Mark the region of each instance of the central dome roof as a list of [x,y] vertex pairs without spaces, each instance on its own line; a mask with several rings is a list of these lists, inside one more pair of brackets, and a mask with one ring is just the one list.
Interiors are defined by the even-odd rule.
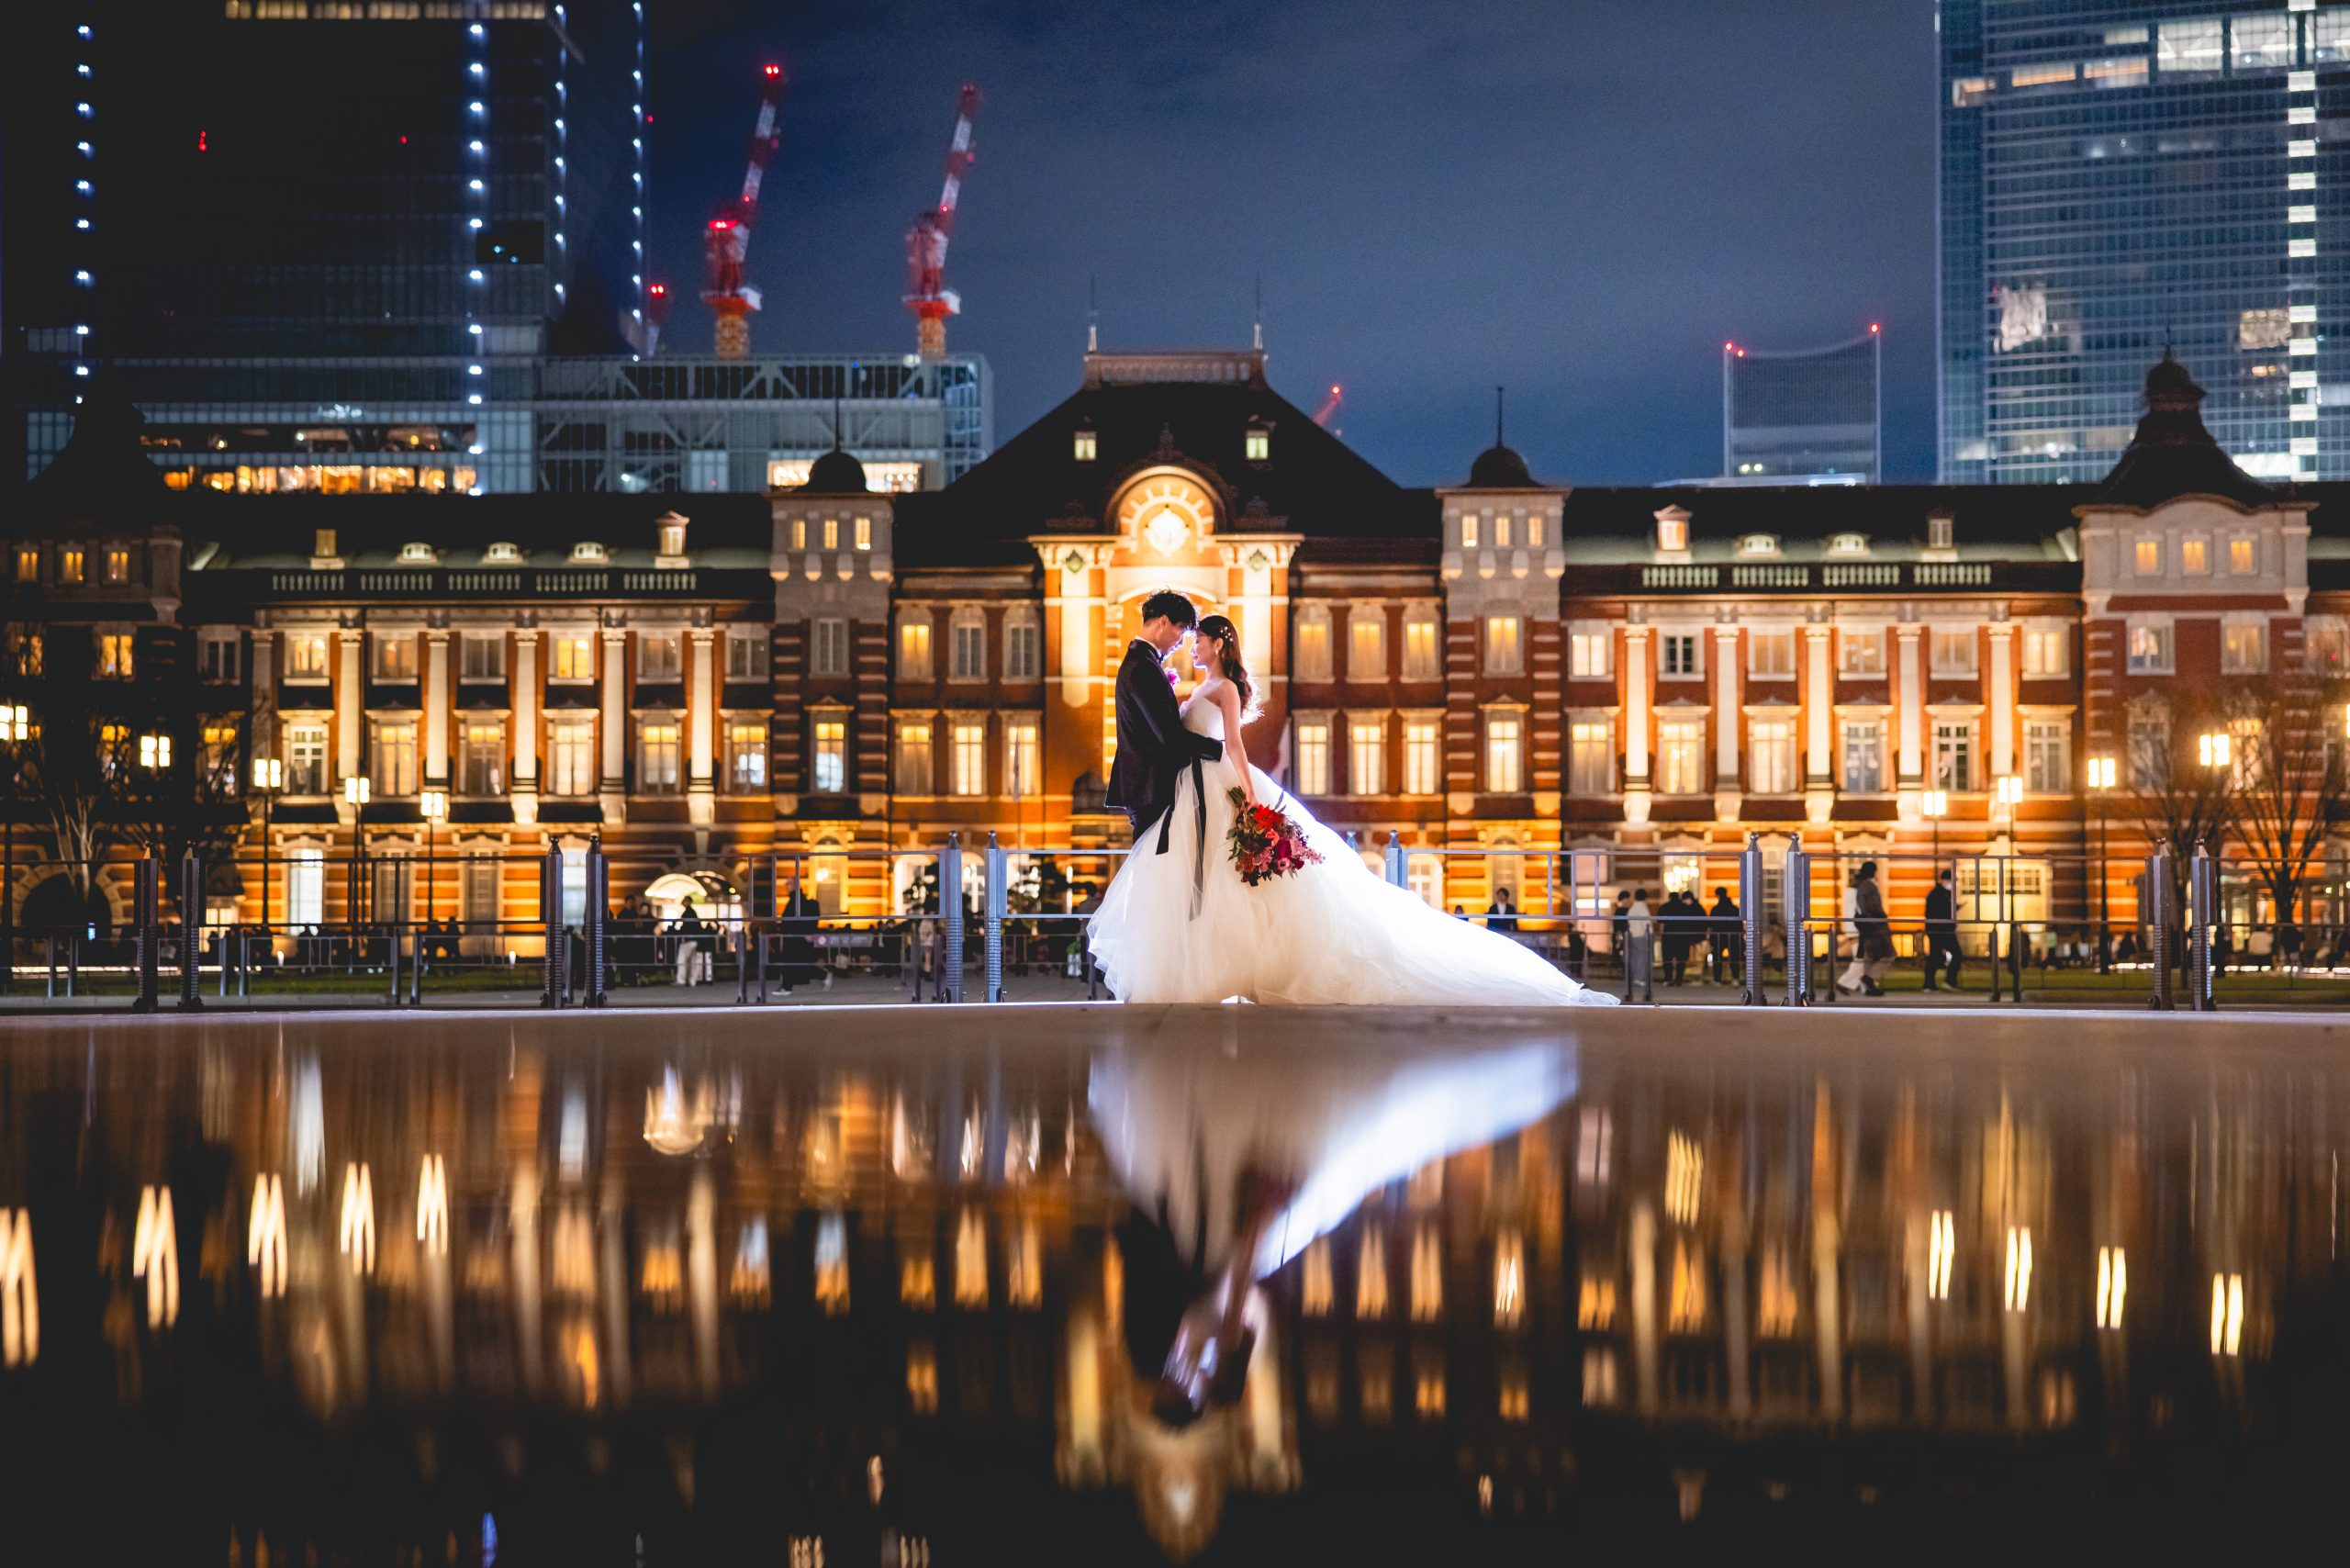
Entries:
[[1478,455],[1472,465],[1468,483],[1470,488],[1538,488],[1521,455],[1505,445],[1497,443]]
[[836,447],[818,457],[811,465],[808,478],[800,489],[814,494],[850,494],[866,492],[868,488],[866,472],[860,461],[844,449]]

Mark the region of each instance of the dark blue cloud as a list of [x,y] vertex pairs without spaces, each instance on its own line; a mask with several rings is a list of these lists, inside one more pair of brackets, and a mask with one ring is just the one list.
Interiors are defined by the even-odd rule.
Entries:
[[1601,484],[1709,474],[1718,466],[1718,344],[1728,336],[1772,347],[1809,346],[1886,324],[1887,465],[1897,478],[1931,475],[1934,65],[1931,0],[1553,0],[1546,5],[1295,0],[1280,3],[744,6],[737,0],[665,0],[653,18],[655,269],[673,286],[672,343],[699,352],[710,330],[696,293],[699,224],[737,182],[762,60],[783,58],[793,78],[751,270],[768,298],[754,343],[778,349],[901,352],[913,337],[902,306],[902,230],[935,192],[957,85],[975,80],[989,95],[948,279],[967,301],[949,340],[993,363],[999,433],[1008,436],[1074,386],[1090,277],[1098,275],[1106,347],[1245,343],[1259,274],[1276,385],[1308,407],[1331,381],[1346,385],[1348,440],[1406,483],[1456,481],[1489,435],[1492,384],[1511,386],[1511,437],[1543,477]]

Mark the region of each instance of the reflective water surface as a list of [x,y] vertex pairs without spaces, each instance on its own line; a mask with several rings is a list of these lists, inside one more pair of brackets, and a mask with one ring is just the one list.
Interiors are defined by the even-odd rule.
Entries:
[[[2255,1559],[2343,1527],[2350,1364],[2341,1211],[2350,1032],[2308,1022],[1636,1013],[1547,1017],[1013,1008],[717,1016],[313,1018],[24,1024],[0,1043],[0,1562],[926,1564],[968,1562],[1705,1560],[1765,1549],[1829,1561]],[[1259,1336],[1237,1401],[1178,1431],[1152,1417],[1149,1394],[1177,1319],[1239,1249],[1260,1285]]]

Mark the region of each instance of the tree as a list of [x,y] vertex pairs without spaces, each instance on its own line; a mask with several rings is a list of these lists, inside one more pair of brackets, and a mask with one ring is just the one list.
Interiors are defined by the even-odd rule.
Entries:
[[[2195,847],[2207,844],[2215,854],[2222,852],[2232,820],[2234,795],[2230,769],[2205,765],[2199,737],[2226,728],[2225,699],[2198,694],[2173,700],[2147,692],[2132,702],[2128,714],[2126,807],[2150,843],[2165,844],[2170,851],[2168,933],[2183,966],[2184,945],[2174,941],[2184,919],[2187,875]],[[2150,911],[2141,905],[2140,921],[2151,924]]]
[[2275,920],[2280,927],[2296,923],[2311,866],[2345,816],[2344,768],[2340,748],[2326,745],[2326,715],[2340,711],[2340,693],[2319,677],[2292,671],[2237,691],[2229,699],[2227,730],[2232,741],[2231,808],[2235,837],[2246,859],[2270,893]]

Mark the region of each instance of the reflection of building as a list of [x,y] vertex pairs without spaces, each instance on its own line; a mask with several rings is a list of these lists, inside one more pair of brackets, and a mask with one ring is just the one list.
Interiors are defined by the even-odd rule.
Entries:
[[[799,857],[825,914],[901,914],[945,839],[1079,857],[1126,843],[1125,820],[1103,810],[1113,674],[1145,595],[1170,584],[1234,620],[1266,700],[1248,752],[1375,857],[1393,834],[1407,881],[1431,901],[1479,909],[1503,886],[1538,927],[1619,887],[1729,884],[1747,834],[1845,854],[2013,851],[2005,882],[1961,868],[1962,918],[2075,931],[2104,907],[2134,923],[2135,761],[2156,750],[2187,767],[2221,706],[2280,692],[2329,714],[2350,653],[2350,586],[2325,487],[2274,492],[2228,462],[2197,419],[2200,392],[2174,361],[2154,367],[2136,444],[2099,487],[1583,488],[1539,481],[1507,447],[1479,454],[1459,487],[1399,487],[1281,398],[1250,353],[1089,355],[1078,392],[946,489],[892,495],[845,450],[814,460],[802,485],[759,497],[249,498],[200,491],[89,515],[82,539],[120,536],[128,571],[162,524],[186,540],[183,604],[154,637],[193,678],[180,755],[218,785],[205,801],[233,830],[248,818],[242,758],[258,751],[285,763],[275,843],[308,868],[272,888],[271,924],[318,923],[369,898],[340,891],[352,829],[343,780],[369,777],[368,846],[389,855],[420,846],[422,790],[451,792],[446,847],[516,855],[513,873],[438,880],[436,918],[534,920],[536,886],[518,857],[604,835],[621,898],[668,874],[724,875],[765,909],[742,864],[770,851]],[[25,512],[5,615],[16,626],[100,610],[124,588],[67,573],[63,539]],[[139,458],[120,427],[94,426],[77,485]],[[1930,882],[1921,858],[1893,868],[1891,910],[1912,920]],[[215,915],[261,916],[257,888],[229,888]],[[395,860],[375,909],[413,908]],[[2331,838],[2315,851],[2312,887],[2338,883]],[[2116,763],[2112,792],[2084,790],[2091,758]],[[2243,918],[2266,918],[2249,886],[2230,893]],[[2099,818],[2112,819],[2111,861],[2095,858]]]
[[2343,384],[2344,246],[2333,232],[2344,151],[2325,129],[2344,114],[2350,18],[2333,6],[2216,7],[2172,0],[2018,6],[1965,0],[1940,7],[1941,476],[1945,483],[2087,482],[2102,475],[2130,441],[2143,366],[2169,346],[2212,393],[2206,417],[2223,448],[2261,478],[2350,477],[2350,434],[2328,390]]
[[1776,353],[1725,342],[1723,352],[1723,478],[1754,483],[1781,484],[1816,480],[1874,483],[1881,476],[1881,333],[1873,326],[1868,333],[1842,344],[1812,351]]
[[[2061,1064],[2020,1058],[1997,1078],[1822,1047],[1819,1021],[1763,1022],[1729,1079],[1645,1036],[1584,1028],[1583,1092],[1515,1135],[1434,1161],[1373,1195],[1270,1282],[1273,1329],[1236,1418],[1181,1446],[1150,1430],[1125,1327],[1151,1282],[1087,1104],[1086,1041],[1100,1017],[1006,1019],[1002,1049],[909,1036],[878,1060],[825,1048],[778,1053],[746,1023],[676,1057],[598,1025],[437,1018],[431,1042],[324,1034],[283,1049],[271,1021],[214,1023],[198,1047],[83,1058],[87,1030],[20,1030],[0,1178],[0,1381],[35,1372],[84,1412],[75,1444],[20,1443],[14,1495],[74,1498],[152,1465],[190,1462],[138,1420],[203,1394],[240,1412],[206,1428],[226,1462],[182,1504],[189,1519],[280,1539],[287,1464],[364,1471],[342,1506],[407,1531],[549,1529],[567,1509],[606,1546],[644,1525],[600,1506],[599,1443],[646,1510],[682,1501],[712,1530],[827,1537],[826,1561],[878,1529],[980,1540],[1023,1508],[1081,1532],[1133,1529],[1133,1489],[1154,1538],[1248,1543],[1296,1519],[1224,1505],[1227,1493],[1296,1490],[1291,1507],[1357,1530],[1381,1494],[1445,1535],[1619,1506],[1639,1533],[1673,1531],[1672,1508],[1744,1507],[1791,1481],[1809,1490],[1796,1530],[1828,1517],[1912,1533],[1927,1496],[2110,1496],[2114,1471],[2220,1452],[2260,1469],[2322,1417],[2297,1391],[2340,1370],[2331,1206],[2342,1096],[2315,1064],[2219,1079],[2128,1061],[2126,1020],[2097,1021]],[[73,1510],[85,1551],[121,1511]],[[39,1406],[0,1405],[0,1433],[18,1437]],[[2181,1496],[2241,1519],[2240,1491]],[[44,1136],[62,1094],[76,1137]]]

